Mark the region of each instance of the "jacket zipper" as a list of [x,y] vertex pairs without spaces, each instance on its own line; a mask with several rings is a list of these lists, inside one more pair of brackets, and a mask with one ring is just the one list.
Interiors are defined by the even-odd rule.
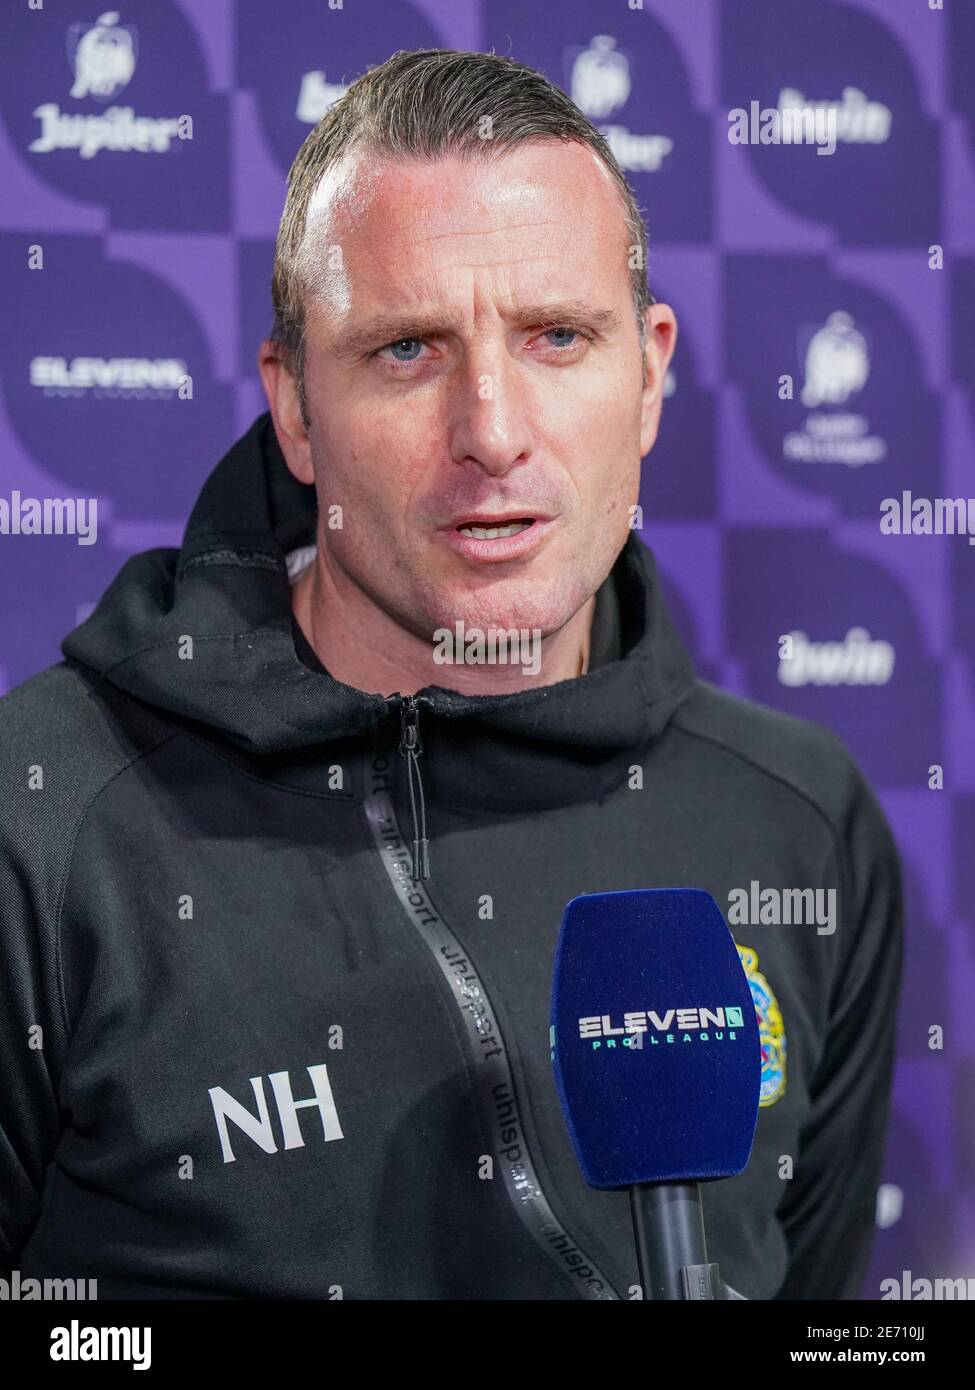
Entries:
[[412,880],[414,884],[430,877],[428,841],[426,827],[425,800],[418,759],[424,750],[419,731],[419,705],[433,703],[426,697],[395,695],[388,697],[387,703],[399,708],[401,729],[398,753],[407,760],[407,774],[413,831],[412,846]]
[[[462,1048],[490,1139],[491,1150],[513,1210],[534,1241],[570,1280],[580,1298],[617,1301],[619,1295],[591,1257],[581,1250],[553,1210],[542,1187],[529,1147],[507,1044],[494,1004],[471,956],[441,916],[425,886],[418,886],[418,877],[429,876],[422,790],[416,798],[411,784],[414,831],[411,876],[408,844],[398,825],[392,793],[389,758],[377,751],[366,758],[364,773],[364,812],[379,859],[399,906],[428,950],[434,970],[445,984],[458,1012]],[[406,757],[410,774],[419,783],[417,760],[422,752],[418,726],[420,705],[434,706],[432,698],[395,695],[387,698],[387,705],[401,713],[400,753]]]

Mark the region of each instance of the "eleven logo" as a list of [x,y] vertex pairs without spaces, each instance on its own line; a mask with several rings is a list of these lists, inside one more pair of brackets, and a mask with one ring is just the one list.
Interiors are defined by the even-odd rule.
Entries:
[[[656,1011],[632,1011],[624,1013],[622,1025],[615,1025],[610,1015],[579,1018],[579,1039],[588,1040],[593,1051],[619,1051],[617,1044],[628,1051],[639,1050],[643,1033],[649,1033],[651,1044],[661,1045],[654,1032],[664,1034],[668,1043],[702,1041],[735,1041],[735,1029],[743,1026],[742,1010],[734,1005],[716,1008],[669,1008],[659,1015]],[[758,970],[759,958],[754,949],[735,944],[749,985],[758,1025],[762,1064],[759,1106],[763,1108],[773,1105],[785,1093],[787,1041],[781,1009],[766,976]],[[553,1060],[555,1055],[555,1026],[550,1029],[550,1049]]]
[[680,1033],[682,1042],[692,1042],[696,1032],[700,1041],[724,1041],[726,1030],[729,1040],[736,1041],[736,1029],[743,1027],[743,1010],[738,1006],[708,1007],[671,1007],[659,1014],[655,1009],[623,1012],[621,1025],[615,1025],[611,1015],[586,1016],[579,1019],[579,1039],[590,1039],[594,1050],[604,1047],[614,1049],[619,1044],[631,1048],[641,1046],[642,1035],[649,1034],[651,1045],[660,1045],[654,1033],[665,1034],[667,1043],[673,1044]]

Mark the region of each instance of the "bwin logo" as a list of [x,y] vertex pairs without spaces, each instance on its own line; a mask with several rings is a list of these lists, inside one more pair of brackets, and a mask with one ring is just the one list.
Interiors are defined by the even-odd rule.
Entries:
[[[294,1099],[288,1071],[269,1074],[267,1078],[271,1085],[286,1150],[304,1146],[305,1142],[298,1123],[298,1111],[305,1108],[316,1108],[320,1116],[325,1142],[344,1138],[329,1081],[326,1064],[306,1067],[315,1095],[299,1102]],[[229,1120],[266,1153],[278,1153],[261,1076],[250,1078],[258,1111],[256,1116],[220,1086],[208,1090],[217,1125],[224,1163],[234,1162],[236,1157],[231,1146],[228,1128]]]
[[593,38],[589,49],[579,54],[573,65],[571,77],[571,95],[574,102],[591,119],[603,119],[622,107],[630,96],[631,84],[628,62],[624,55],[614,51],[616,39],[602,35]]
[[861,333],[855,329],[852,317],[847,312],[837,311],[829,315],[825,325],[813,334],[808,346],[805,359],[805,378],[801,395],[803,404],[812,408],[825,404],[842,404],[862,389],[869,377],[869,360],[866,341]]
[[68,33],[68,57],[73,63],[75,79],[69,95],[73,98],[91,96],[101,102],[109,101],[126,87],[134,74],[136,64],[137,32],[133,26],[119,26],[119,12],[105,12],[91,25],[80,23],[70,26]]
[[339,82],[327,82],[325,70],[314,70],[303,73],[296,108],[296,118],[306,124],[317,124],[324,116],[333,104],[344,95],[350,84]]

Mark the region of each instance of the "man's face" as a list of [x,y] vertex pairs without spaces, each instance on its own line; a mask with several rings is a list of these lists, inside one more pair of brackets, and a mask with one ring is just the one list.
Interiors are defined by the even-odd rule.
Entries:
[[610,175],[586,146],[548,142],[515,150],[488,166],[455,159],[399,164],[356,159],[327,175],[311,202],[304,241],[308,267],[306,385],[310,431],[282,441],[292,471],[317,486],[321,516],[340,505],[343,526],[321,532],[338,584],[352,583],[406,629],[423,638],[453,623],[558,631],[604,580],[625,541],[638,491],[640,461],[655,437],[664,373],[674,346],[674,316],[663,306],[649,312],[647,353],[641,355],[627,260],[626,227],[621,200]]

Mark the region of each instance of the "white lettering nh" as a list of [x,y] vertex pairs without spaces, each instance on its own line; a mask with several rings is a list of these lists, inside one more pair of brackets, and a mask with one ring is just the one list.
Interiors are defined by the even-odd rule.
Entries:
[[[327,1066],[322,1064],[306,1067],[314,1090],[314,1097],[295,1102],[288,1071],[268,1074],[274,1096],[285,1150],[303,1146],[304,1142],[298,1122],[297,1111],[304,1108],[318,1108],[325,1142],[344,1138],[327,1073]],[[217,1124],[224,1163],[233,1162],[236,1157],[231,1147],[227,1121],[231,1121],[266,1153],[277,1153],[277,1149],[261,1076],[250,1078],[258,1110],[256,1116],[220,1086],[208,1090]]]

